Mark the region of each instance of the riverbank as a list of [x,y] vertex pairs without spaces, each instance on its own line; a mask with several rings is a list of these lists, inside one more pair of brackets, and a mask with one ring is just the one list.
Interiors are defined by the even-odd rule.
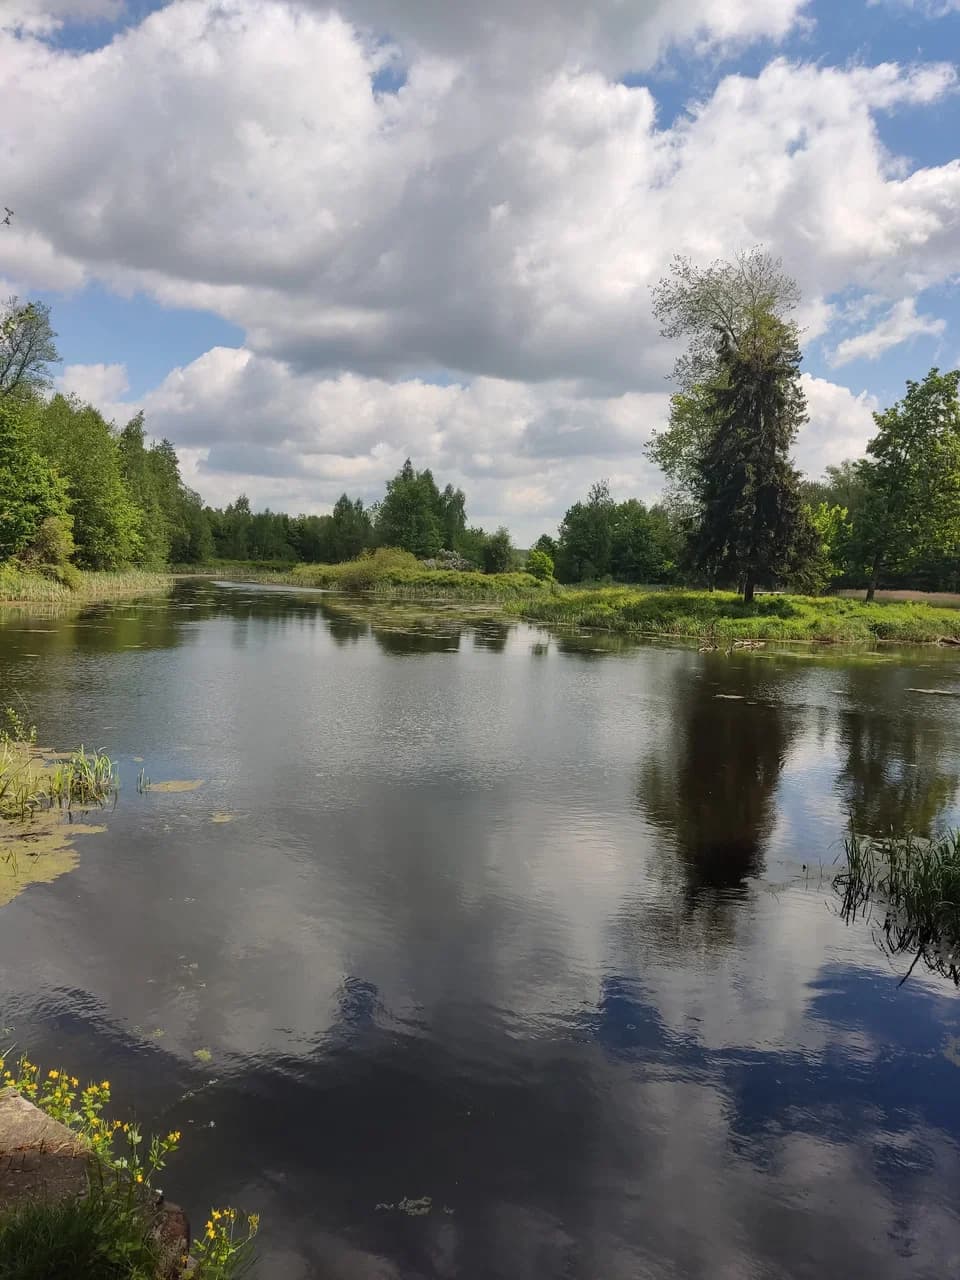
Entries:
[[[291,585],[378,597],[469,604],[488,603],[515,617],[548,626],[571,626],[720,645],[745,640],[874,645],[880,643],[927,644],[960,642],[960,609],[907,600],[873,602],[837,596],[764,595],[747,605],[735,593],[619,586],[582,588],[537,579],[526,573],[489,574],[428,569],[403,558],[381,554],[335,565],[301,565],[282,572],[252,569],[234,575],[242,580]],[[225,565],[223,576],[233,576]]]
[[719,645],[739,640],[761,640],[851,644],[960,642],[960,609],[934,608],[922,603],[873,603],[837,597],[761,596],[749,605],[733,593],[677,590],[653,591],[612,587],[586,591],[568,588],[555,595],[524,600],[520,613],[524,619],[550,625],[573,625],[662,637],[686,638]]
[[0,604],[63,603],[86,603],[131,597],[164,590],[172,584],[174,578],[169,574],[140,571],[100,572],[77,570],[71,577],[71,585],[37,574],[28,572],[7,561],[0,566]]

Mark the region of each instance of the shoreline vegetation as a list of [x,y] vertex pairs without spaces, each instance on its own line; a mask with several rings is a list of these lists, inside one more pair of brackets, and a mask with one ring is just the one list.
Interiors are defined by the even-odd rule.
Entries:
[[749,604],[734,592],[619,585],[562,585],[551,579],[541,580],[522,572],[493,574],[421,567],[412,557],[379,551],[345,563],[268,567],[223,563],[200,571],[222,579],[311,588],[347,595],[439,603],[488,604],[518,619],[550,627],[572,627],[619,632],[654,638],[696,641],[709,647],[748,641],[862,645],[895,644],[960,644],[960,608],[908,600],[867,602],[838,595],[820,597],[785,594],[759,594]]
[[84,604],[131,597],[165,590],[172,585],[174,578],[168,573],[131,570],[113,572],[101,571],[76,571],[69,584],[40,573],[33,573],[10,562],[0,564],[0,605],[14,605],[40,603]]

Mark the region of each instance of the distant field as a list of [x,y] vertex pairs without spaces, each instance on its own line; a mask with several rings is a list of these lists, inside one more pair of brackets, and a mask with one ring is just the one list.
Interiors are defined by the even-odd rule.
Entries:
[[[877,590],[876,595],[877,601],[900,602],[918,602],[927,603],[933,606],[948,608],[960,608],[960,594],[943,592],[928,592],[909,590]],[[838,595],[847,598],[862,599],[865,594],[863,588],[838,591]]]

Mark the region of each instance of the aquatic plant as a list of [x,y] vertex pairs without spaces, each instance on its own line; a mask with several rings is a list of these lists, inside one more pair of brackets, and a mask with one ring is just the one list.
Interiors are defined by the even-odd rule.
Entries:
[[82,746],[65,761],[58,763],[49,776],[46,793],[52,804],[70,809],[74,804],[85,805],[103,805],[111,796],[115,796],[119,786],[116,766],[102,750],[96,750],[89,755]]
[[[77,1233],[74,1258],[91,1258],[89,1270],[70,1270],[71,1280],[158,1280],[163,1273],[153,1234],[159,1222],[161,1197],[154,1184],[157,1176],[180,1146],[181,1131],[146,1137],[137,1123],[105,1118],[104,1111],[112,1099],[108,1079],[81,1086],[77,1077],[59,1068],[44,1072],[24,1054],[11,1067],[0,1053],[0,1087],[12,1087],[33,1104],[72,1131],[94,1160],[90,1216],[75,1212],[63,1203],[38,1202],[45,1207],[38,1213],[17,1210],[0,1214],[0,1258],[28,1252],[34,1271],[5,1271],[0,1260],[0,1280],[24,1280],[62,1274],[56,1267],[63,1232]],[[226,1280],[237,1275],[250,1258],[253,1240],[259,1227],[259,1217],[226,1207],[212,1209],[202,1232],[194,1244],[191,1259],[181,1256],[178,1269],[198,1280]],[[98,1239],[105,1242],[106,1254],[95,1247]],[[107,1269],[116,1254],[119,1269]]]
[[877,938],[890,955],[913,953],[914,958],[904,980],[921,959],[929,970],[939,972],[960,983],[960,831],[954,831],[930,841],[913,835],[864,838],[852,834],[845,842],[845,864],[833,882],[841,898],[841,913],[848,922],[864,916],[871,920],[883,912]]

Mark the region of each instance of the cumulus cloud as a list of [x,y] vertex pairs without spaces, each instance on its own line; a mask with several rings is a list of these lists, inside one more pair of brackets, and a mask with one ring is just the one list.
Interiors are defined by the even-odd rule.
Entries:
[[[284,362],[246,350],[220,347],[177,370],[135,404],[121,400],[126,380],[122,366],[68,366],[58,385],[98,405],[107,416],[122,422],[142,407],[150,434],[177,440],[186,481],[218,505],[245,491],[256,505],[308,511],[326,511],[344,490],[374,502],[407,455],[467,491],[471,519],[508,524],[521,544],[555,527],[567,506],[584,495],[591,481],[607,476],[616,495],[656,500],[663,480],[644,452],[652,431],[667,425],[669,389],[602,396],[585,394],[572,382],[527,383],[480,377],[467,384],[436,385],[419,379],[392,381],[344,372],[331,377],[296,370]],[[794,457],[806,471],[817,474],[827,465],[861,453],[873,429],[873,398],[804,374],[810,419],[799,435]]]
[[830,356],[830,363],[834,366],[840,366],[857,359],[875,360],[886,351],[914,337],[922,335],[939,336],[945,331],[946,323],[944,319],[916,313],[916,298],[910,297],[896,302],[882,319],[870,329],[841,341]]
[[[757,76],[730,75],[670,128],[661,128],[650,89],[614,82],[600,68],[561,64],[522,75],[499,75],[439,37],[410,59],[399,91],[378,92],[378,78],[399,55],[337,13],[274,0],[178,0],[96,52],[79,56],[6,33],[0,55],[10,70],[7,183],[19,224],[0,244],[0,271],[12,272],[29,233],[47,246],[51,272],[65,263],[116,288],[145,289],[164,302],[214,310],[244,328],[250,348],[308,368],[397,377],[436,368],[527,381],[579,378],[602,390],[654,389],[670,361],[650,312],[649,288],[674,250],[706,258],[761,240],[782,253],[816,310],[838,285],[853,282],[899,297],[905,277],[914,288],[960,268],[960,162],[904,174],[893,165],[877,138],[873,115],[906,104],[928,104],[950,90],[956,77],[948,65],[835,69],[774,60]],[[694,5],[717,31],[759,30],[773,12],[781,26],[798,8],[730,2]],[[688,6],[599,6],[597,30],[617,30],[612,15],[634,10],[682,35]],[[387,13],[365,15],[388,30]]]
[[[242,350],[217,349],[172,374],[145,399],[159,430],[179,441],[205,493],[236,481],[282,505],[322,506],[345,487],[372,494],[406,452],[479,486],[484,510],[501,513],[525,501],[555,512],[596,474],[609,474],[649,495],[659,482],[641,451],[651,426],[664,418],[672,354],[650,311],[650,289],[675,251],[703,260],[761,242],[780,254],[804,290],[806,338],[829,337],[843,315],[834,296],[851,287],[891,309],[886,334],[941,322],[915,313],[914,295],[960,271],[960,160],[912,171],[883,147],[876,126],[881,113],[934,104],[956,89],[956,71],[945,64],[829,67],[774,58],[756,75],[730,74],[665,127],[650,88],[617,76],[652,66],[669,49],[725,51],[748,40],[779,40],[807,16],[803,0],[600,1],[588,8],[569,0],[475,6],[391,0],[175,0],[93,52],[64,51],[0,18],[0,63],[5,69],[4,198],[18,213],[0,240],[0,274],[27,285],[70,290],[94,281],[167,304],[211,310],[243,328]],[[801,462],[819,471],[811,443],[831,453],[869,433],[869,407],[863,398],[816,379],[808,381],[813,419],[797,449]],[[76,370],[105,404],[123,399]],[[16,0],[51,14],[53,0]]]

